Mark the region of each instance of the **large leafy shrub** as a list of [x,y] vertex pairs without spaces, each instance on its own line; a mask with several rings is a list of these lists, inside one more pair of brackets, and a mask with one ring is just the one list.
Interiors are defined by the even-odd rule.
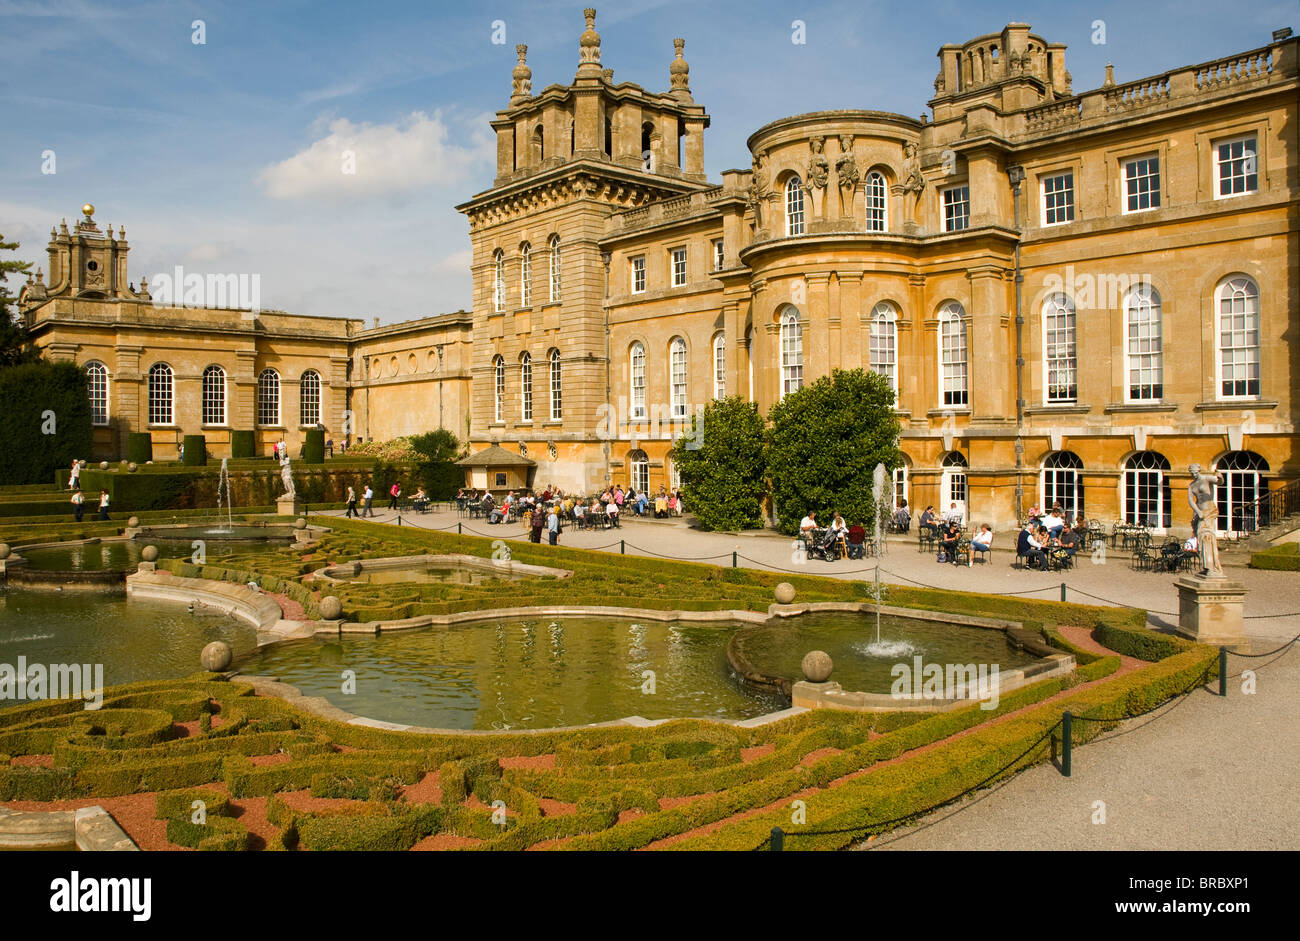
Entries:
[[705,529],[732,531],[761,527],[763,523],[762,504],[765,491],[763,446],[764,424],[755,404],[736,396],[710,402],[705,408],[702,421],[695,419],[690,433],[682,437],[669,455],[678,469],[687,506]]

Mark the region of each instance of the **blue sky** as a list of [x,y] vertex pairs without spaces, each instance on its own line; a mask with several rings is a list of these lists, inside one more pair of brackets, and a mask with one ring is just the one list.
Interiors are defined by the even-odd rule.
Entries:
[[[516,42],[528,43],[534,90],[573,80],[584,4],[548,2],[190,2],[186,0],[0,0],[0,234],[23,242],[20,257],[43,264],[50,226],[93,201],[98,222],[128,226],[132,281],[181,264],[189,271],[260,274],[263,307],[397,321],[470,306],[468,226],[453,206],[492,184],[496,150],[487,120],[508,102]],[[1065,42],[1075,92],[1100,86],[1107,60],[1121,82],[1265,45],[1276,27],[1300,25],[1295,0],[1002,3],[937,2],[661,2],[634,0],[597,7],[603,66],[615,68],[615,79],[666,92],[673,37],[685,37],[693,97],[712,114],[704,151],[710,179],[726,168],[750,166],[744,139],[762,124],[790,114],[833,108],[866,108],[920,115],[933,91],[938,49],[1022,20],[1050,42]],[[338,154],[348,147],[357,152],[357,174],[343,175]],[[806,45],[791,43],[791,23],[806,23]],[[494,20],[505,21],[506,44],[492,43]],[[55,174],[41,173],[46,150],[55,151]],[[1105,45],[1093,43],[1096,19],[1105,22]],[[193,21],[203,20],[204,44],[194,44]]]

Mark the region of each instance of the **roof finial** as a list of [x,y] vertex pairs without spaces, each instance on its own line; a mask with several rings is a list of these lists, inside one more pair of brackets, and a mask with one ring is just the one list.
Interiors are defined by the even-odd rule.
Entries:
[[1105,78],[1103,83],[1103,87],[1112,87],[1115,83],[1113,67],[1114,65],[1108,62],[1105,68]]
[[685,39],[677,38],[673,40],[676,55],[670,66],[670,81],[671,93],[676,97],[687,101],[691,100],[689,85],[689,65],[683,57]]
[[527,44],[517,44],[516,49],[518,61],[512,73],[513,87],[510,102],[511,106],[517,105],[528,99],[531,95],[531,70],[526,64]]
[[596,12],[595,8],[586,8],[584,12],[586,27],[580,38],[580,63],[577,73],[578,78],[588,77],[599,78],[601,74],[600,61],[600,47],[601,39],[594,26]]

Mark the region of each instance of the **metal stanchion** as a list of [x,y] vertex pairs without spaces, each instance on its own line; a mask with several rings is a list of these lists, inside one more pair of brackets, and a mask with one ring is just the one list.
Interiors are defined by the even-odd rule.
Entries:
[[621,539],[620,542],[620,554],[625,554],[625,541]]
[[1066,583],[1062,582],[1060,586],[1060,598],[1061,602],[1065,602],[1066,600],[1067,587]]
[[783,830],[778,826],[771,829],[771,851],[783,851]]
[[1062,774],[1067,777],[1071,776],[1072,740],[1071,742],[1072,728],[1072,714],[1069,710],[1063,713],[1062,728]]
[[1227,696],[1227,648],[1224,646],[1219,646],[1219,677],[1220,681],[1219,688],[1219,694],[1222,698]]
[[738,555],[737,551],[733,550],[732,556],[733,568],[738,568]]

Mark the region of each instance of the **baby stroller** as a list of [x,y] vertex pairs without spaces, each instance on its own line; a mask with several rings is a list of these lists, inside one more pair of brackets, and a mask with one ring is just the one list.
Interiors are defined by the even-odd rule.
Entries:
[[809,558],[814,558],[829,562],[838,560],[841,556],[839,535],[831,529],[815,529],[807,540],[806,553]]

